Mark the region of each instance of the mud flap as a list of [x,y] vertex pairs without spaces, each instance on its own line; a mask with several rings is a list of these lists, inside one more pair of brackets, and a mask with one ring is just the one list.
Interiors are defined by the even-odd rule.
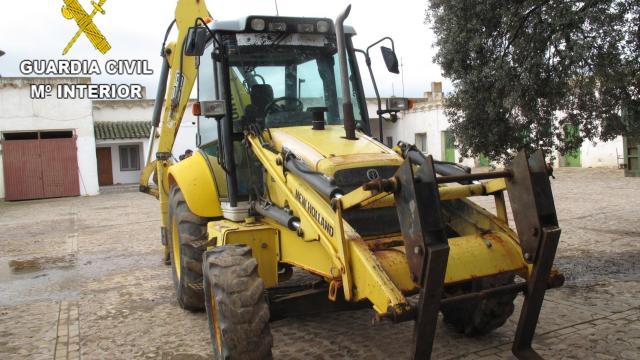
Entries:
[[439,192],[435,174],[433,159],[430,155],[419,168],[414,176],[410,161],[406,160],[398,170],[395,176],[398,182],[395,193],[395,199],[409,267],[413,281],[420,286],[420,293],[415,322],[413,342],[411,353],[412,359],[429,359],[431,355],[444,283],[449,251],[449,247],[440,206]]

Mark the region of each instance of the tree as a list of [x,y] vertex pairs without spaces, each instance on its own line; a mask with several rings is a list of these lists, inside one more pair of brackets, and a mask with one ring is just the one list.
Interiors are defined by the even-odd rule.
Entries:
[[436,36],[437,53],[434,59],[443,69],[443,75],[453,81],[454,91],[446,97],[445,110],[462,153],[467,156],[485,155],[496,160],[508,159],[516,149],[542,148],[548,155],[553,147],[564,153],[579,149],[584,140],[610,140],[623,133],[640,133],[639,118],[623,114],[638,114],[640,107],[640,0],[569,1],[565,0],[486,0],[480,1],[430,0],[427,9],[427,18]]

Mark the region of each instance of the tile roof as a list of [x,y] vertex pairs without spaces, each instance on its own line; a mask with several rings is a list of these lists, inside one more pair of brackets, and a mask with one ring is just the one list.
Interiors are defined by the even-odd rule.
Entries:
[[94,131],[96,140],[121,139],[128,139],[149,138],[151,126],[151,121],[96,121],[94,124]]

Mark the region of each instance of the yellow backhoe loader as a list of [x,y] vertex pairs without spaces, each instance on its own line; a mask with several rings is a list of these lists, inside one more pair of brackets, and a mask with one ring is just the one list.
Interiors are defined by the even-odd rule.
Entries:
[[[436,161],[410,144],[398,143],[393,149],[381,144],[382,130],[373,138],[356,54],[363,56],[375,86],[369,53],[381,44],[382,57],[389,71],[399,73],[393,41],[386,37],[364,50],[353,48],[354,28],[344,25],[350,6],[335,19],[302,17],[250,16],[232,21],[212,20],[203,0],[178,0],[175,18],[178,35],[176,42],[165,43],[174,23],[168,28],[162,48],[163,59],[146,167],[142,174],[140,190],[159,197],[162,216],[161,238],[167,262],[171,264],[177,299],[182,308],[207,311],[215,357],[219,359],[259,359],[271,357],[270,321],[302,313],[372,307],[377,321],[415,321],[412,359],[430,359],[438,314],[442,311],[445,322],[467,335],[484,334],[503,325],[514,310],[513,299],[521,292],[525,297],[512,349],[519,358],[539,358],[530,346],[546,290],[563,284],[563,276],[552,267],[560,234],[544,154],[519,152],[505,170],[474,174],[461,165]],[[198,97],[191,110],[198,116],[197,152],[176,164],[172,159],[172,147],[195,83]],[[377,121],[396,117],[397,113],[410,107],[409,100],[391,98],[384,110],[378,95]],[[495,215],[469,200],[476,195],[495,198]],[[301,270],[315,275],[317,282],[287,285]],[[509,228],[505,192],[509,195],[515,229]]]

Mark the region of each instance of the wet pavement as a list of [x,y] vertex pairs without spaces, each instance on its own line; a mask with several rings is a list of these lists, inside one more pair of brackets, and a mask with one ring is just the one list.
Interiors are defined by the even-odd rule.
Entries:
[[[205,359],[211,356],[205,313],[190,313],[179,308],[174,297],[169,268],[161,262],[158,203],[154,198],[138,193],[117,193],[92,197],[58,199],[0,204],[0,359]],[[562,233],[556,264],[567,275],[567,285],[548,294],[538,328],[534,347],[549,359],[640,359],[640,224],[638,212],[640,201],[640,179],[624,178],[619,171],[608,169],[559,169],[553,185]],[[407,359],[413,323],[371,325],[371,310],[362,310],[280,320],[272,324],[275,359]],[[510,359],[509,349],[517,319],[515,314],[506,325],[489,335],[477,338],[466,338],[439,323],[433,359]],[[482,201],[488,208],[492,202]]]

